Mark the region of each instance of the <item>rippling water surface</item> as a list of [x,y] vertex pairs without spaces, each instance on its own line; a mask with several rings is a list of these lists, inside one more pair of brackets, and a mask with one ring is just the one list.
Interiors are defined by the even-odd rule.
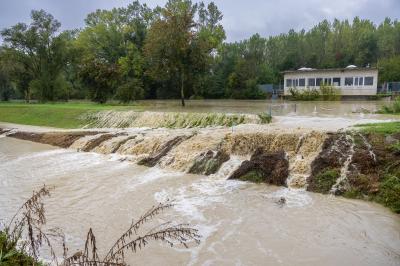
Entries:
[[[199,246],[188,249],[177,247],[173,249],[161,244],[153,243],[144,250],[128,258],[129,264],[166,265],[400,265],[400,217],[380,206],[367,202],[346,199],[263,185],[250,184],[236,181],[225,181],[226,177],[240,162],[233,159],[226,163],[216,175],[208,176],[191,175],[154,168],[141,167],[131,163],[118,161],[118,157],[91,153],[78,153],[72,150],[55,149],[49,146],[7,138],[0,138],[0,219],[10,218],[19,205],[36,189],[45,184],[57,187],[51,197],[45,201],[49,226],[60,226],[66,234],[71,253],[83,246],[87,230],[92,227],[97,237],[100,253],[104,253],[131,222],[132,217],[136,218],[155,203],[169,199],[175,202],[175,207],[163,215],[159,222],[170,220],[190,223],[201,231],[202,241]],[[284,195],[288,203],[281,208],[275,202]]]

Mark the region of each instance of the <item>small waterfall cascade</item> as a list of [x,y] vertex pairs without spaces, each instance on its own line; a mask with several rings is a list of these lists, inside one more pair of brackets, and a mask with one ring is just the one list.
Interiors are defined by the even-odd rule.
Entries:
[[[127,160],[150,167],[155,166],[181,172],[214,176],[227,178],[240,166],[243,161],[249,160],[256,150],[262,149],[266,152],[284,152],[289,165],[289,177],[286,182],[289,187],[304,188],[307,184],[306,180],[311,171],[311,163],[319,153],[322,145],[327,136],[325,132],[310,131],[288,132],[252,130],[241,129],[232,133],[228,128],[218,128],[210,130],[176,129],[124,131],[99,133],[90,131],[81,133],[72,143],[69,148],[85,152],[94,152],[104,154],[114,154],[121,156],[121,160]],[[44,138],[42,133],[37,133],[33,141],[41,142],[58,137],[66,138],[73,133],[58,133],[54,135],[47,133]]]
[[355,150],[354,137],[350,134],[345,134],[347,133],[343,134],[344,138],[345,139],[342,138],[345,144],[344,146],[350,147],[348,149],[348,150],[347,154],[343,154],[345,155],[343,164],[340,171],[340,175],[336,182],[333,186],[331,190],[331,194],[336,194],[337,191],[343,190],[348,186],[347,181],[347,176],[349,172],[349,167],[352,161]]

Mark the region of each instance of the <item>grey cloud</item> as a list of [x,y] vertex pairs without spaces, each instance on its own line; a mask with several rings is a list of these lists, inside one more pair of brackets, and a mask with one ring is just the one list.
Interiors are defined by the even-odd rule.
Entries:
[[[397,19],[400,13],[400,0],[301,0],[246,0],[214,0],[224,14],[223,23],[227,33],[228,41],[234,41],[249,37],[256,32],[264,36],[274,35],[285,32],[292,28],[296,30],[308,29],[324,19],[332,20],[335,18],[351,20],[354,16],[370,19],[376,23],[381,22],[387,16],[393,19]],[[113,7],[124,6],[128,4],[130,0],[70,0],[66,1],[56,0],[1,0],[0,7],[0,28],[8,27],[21,21],[28,22],[30,9],[44,9],[54,15],[62,24],[62,29],[70,29],[84,26],[84,19],[88,13],[99,9],[109,9]],[[149,0],[144,2],[152,7],[165,4],[166,0]]]

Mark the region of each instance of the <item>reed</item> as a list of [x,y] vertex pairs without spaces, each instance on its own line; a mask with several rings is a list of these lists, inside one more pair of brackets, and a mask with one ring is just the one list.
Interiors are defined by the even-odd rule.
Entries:
[[200,236],[197,229],[192,228],[187,224],[174,224],[170,221],[162,224],[157,225],[146,231],[142,231],[144,225],[148,223],[161,214],[165,210],[170,208],[174,205],[170,203],[160,203],[150,209],[136,221],[133,221],[126,231],[121,235],[111,247],[108,252],[104,257],[100,258],[97,252],[96,239],[91,227],[88,232],[84,250],[79,252],[68,258],[64,262],[65,266],[76,265],[90,266],[93,265],[116,265],[121,266],[126,265],[125,258],[126,251],[135,253],[146,246],[151,241],[160,241],[166,243],[172,247],[178,244],[182,245],[187,248],[189,243],[193,242],[197,244],[200,242]]

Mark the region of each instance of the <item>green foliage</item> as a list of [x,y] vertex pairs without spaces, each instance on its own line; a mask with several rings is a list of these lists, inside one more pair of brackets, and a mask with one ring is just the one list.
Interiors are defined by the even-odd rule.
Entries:
[[256,170],[253,170],[240,177],[240,180],[245,181],[247,181],[255,183],[261,183],[265,182],[265,178],[263,178],[263,176],[261,172]]
[[336,88],[335,86],[324,84],[323,83],[320,87],[319,92],[321,96],[321,100],[328,101],[336,101],[341,99],[341,94],[340,89]]
[[391,175],[387,175],[381,183],[380,183],[378,195],[377,193],[375,200],[380,203],[388,207],[392,210],[397,213],[400,213],[400,177],[398,176]]
[[129,103],[129,102],[142,99],[144,94],[143,86],[140,80],[136,79],[132,79],[123,84],[118,87],[116,93],[115,98],[119,100],[120,102],[125,103]]
[[291,99],[301,101],[312,101],[317,100],[320,98],[320,94],[318,90],[313,88],[307,88],[303,90],[299,90],[295,88],[290,88],[289,90],[291,94]]
[[12,72],[14,72],[14,77],[17,81],[20,90],[24,92],[25,99],[29,101],[33,91],[35,97],[41,101],[58,100],[58,87],[56,82],[67,62],[65,53],[66,45],[66,41],[63,34],[56,35],[61,25],[52,15],[47,13],[43,10],[38,11],[34,10],[30,13],[32,22],[28,25],[21,23],[1,31],[6,47],[5,51],[9,54],[6,61],[14,65]]
[[291,94],[291,98],[292,100],[303,101],[311,101],[318,100],[329,101],[333,101],[340,100],[341,96],[340,90],[333,86],[324,84],[321,84],[320,88],[319,89],[311,88],[302,89],[300,90],[296,88],[289,88],[289,90]]
[[378,68],[380,73],[379,78],[380,82],[400,81],[400,55],[395,56],[391,55],[391,56],[387,58],[383,58],[378,61]]
[[346,198],[353,199],[360,199],[364,198],[364,196],[360,190],[353,188],[350,189],[344,192],[342,196]]
[[199,84],[208,70],[212,61],[212,52],[218,47],[225,37],[224,31],[220,23],[222,16],[213,2],[206,7],[203,3],[195,4],[188,0],[169,0],[166,5],[161,11],[160,15],[154,22],[149,30],[148,36],[145,43],[144,52],[148,66],[147,73],[151,78],[160,83],[165,83],[174,84],[175,87],[180,89],[171,91],[182,99],[182,105],[187,94],[192,92],[188,91],[188,85]]
[[398,142],[394,144],[393,144],[389,147],[391,151],[397,154],[400,154],[400,141]]
[[261,124],[267,124],[271,123],[272,119],[272,116],[270,114],[266,113],[259,113],[258,116],[260,120]]
[[388,105],[384,105],[379,112],[379,113],[390,114],[400,114],[400,97],[396,97],[396,98],[392,103]]
[[379,123],[363,124],[357,125],[355,126],[361,128],[361,131],[367,133],[376,133],[381,134],[388,135],[400,132],[400,122],[387,122],[383,123]]
[[38,262],[33,258],[24,253],[21,252],[17,250],[17,243],[8,241],[6,233],[1,231],[0,232],[0,265],[5,266],[12,266],[16,265],[25,266],[30,266],[34,265],[38,266],[43,265],[42,263]]
[[322,193],[329,193],[332,187],[336,182],[336,181],[340,175],[339,171],[336,169],[328,169],[321,173],[320,173],[316,176],[315,176],[313,181],[315,185],[315,189],[314,191]]

